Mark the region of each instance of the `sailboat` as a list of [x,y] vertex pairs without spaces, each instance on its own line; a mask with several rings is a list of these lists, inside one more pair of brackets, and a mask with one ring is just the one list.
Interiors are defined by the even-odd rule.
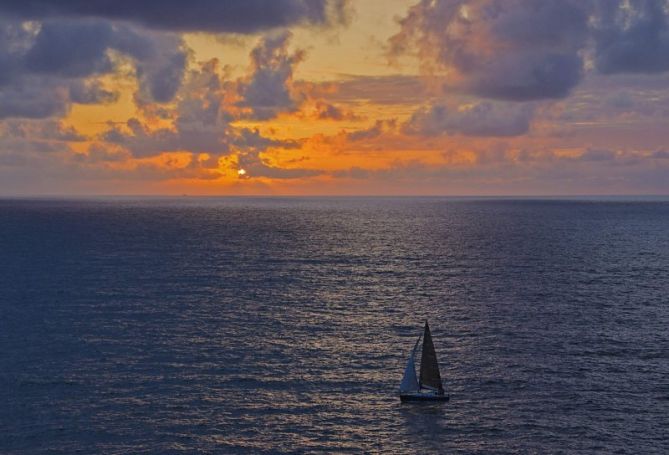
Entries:
[[[428,323],[426,321],[423,334],[419,336],[408,360],[406,366],[403,379],[400,385],[400,398],[402,402],[409,401],[449,401],[449,396],[444,390],[439,370],[437,358]],[[420,368],[420,375],[417,379],[415,365],[415,355],[422,337],[423,341]]]

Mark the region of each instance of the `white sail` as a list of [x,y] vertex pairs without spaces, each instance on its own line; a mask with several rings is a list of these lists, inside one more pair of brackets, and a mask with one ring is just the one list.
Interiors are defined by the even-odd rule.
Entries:
[[418,391],[420,387],[418,381],[416,374],[414,357],[415,359],[415,353],[422,336],[421,334],[416,342],[416,343],[407,362],[407,363],[402,381],[400,385],[400,393],[405,393]]
[[404,376],[400,385],[400,392],[404,393],[417,391],[419,388],[418,381],[416,375],[413,351],[409,358],[405,369]]

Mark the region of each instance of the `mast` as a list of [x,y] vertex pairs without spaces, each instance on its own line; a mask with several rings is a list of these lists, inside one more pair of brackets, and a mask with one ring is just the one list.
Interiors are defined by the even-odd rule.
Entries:
[[419,385],[438,390],[441,395],[444,391],[440,375],[437,358],[428,323],[426,320],[424,332],[420,371]]

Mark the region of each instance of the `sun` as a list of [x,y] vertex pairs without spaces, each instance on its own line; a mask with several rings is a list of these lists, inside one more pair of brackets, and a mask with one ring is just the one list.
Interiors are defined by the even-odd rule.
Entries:
[[237,170],[239,176],[243,176],[247,173],[245,169],[241,168],[239,170],[238,168],[238,172]]

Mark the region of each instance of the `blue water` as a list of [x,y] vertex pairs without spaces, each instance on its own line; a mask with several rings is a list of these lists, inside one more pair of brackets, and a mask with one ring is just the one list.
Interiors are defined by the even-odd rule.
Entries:
[[[669,203],[661,200],[487,200],[423,198],[384,199],[179,199],[3,200],[0,205],[0,454],[148,453],[542,453],[669,453]],[[450,402],[445,404],[400,404],[396,394],[407,356],[426,318],[430,323]]]

